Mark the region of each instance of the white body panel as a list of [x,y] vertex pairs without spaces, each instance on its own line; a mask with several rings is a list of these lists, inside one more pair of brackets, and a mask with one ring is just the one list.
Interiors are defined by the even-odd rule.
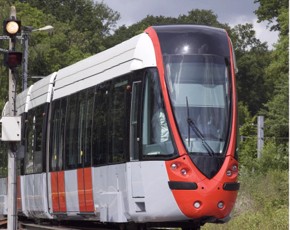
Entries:
[[31,91],[33,87],[33,85],[32,85],[24,91],[17,95],[16,100],[16,105],[17,115],[19,115],[23,114],[23,113],[28,111],[28,106],[30,101],[30,97]]
[[93,179],[94,201],[96,209],[100,211],[100,221],[105,222],[123,222],[132,221],[139,222],[170,221],[186,219],[186,218],[181,212],[176,203],[172,193],[168,185],[168,178],[164,161],[148,161],[146,162],[131,162],[123,164],[93,168]]
[[38,106],[45,103],[49,103],[51,101],[51,97],[52,89],[55,77],[56,77],[56,73],[53,73],[47,77],[35,83],[30,93],[30,102],[28,105],[28,110],[29,110]]
[[[128,163],[127,172],[128,177],[127,180],[131,180],[131,192],[130,189],[130,185],[128,188],[128,196],[133,198],[131,198],[129,202],[129,214],[133,221],[140,222],[168,221],[181,220],[186,218],[181,212],[178,206],[168,185],[168,176],[166,168],[164,161],[147,161],[143,162],[134,162]],[[133,197],[132,191],[142,188],[144,191],[144,197]],[[139,181],[132,181],[132,179],[136,173],[140,175]],[[144,207],[144,210],[141,209]]]
[[22,210],[25,215],[30,217],[43,218],[52,218],[48,211],[47,189],[46,174],[47,173],[43,173],[41,174],[33,174],[29,175],[21,176],[21,190],[22,206]]
[[80,212],[79,209],[78,187],[77,174],[77,170],[72,170],[68,171],[65,171],[65,182],[66,200],[66,206],[68,215],[76,215]]

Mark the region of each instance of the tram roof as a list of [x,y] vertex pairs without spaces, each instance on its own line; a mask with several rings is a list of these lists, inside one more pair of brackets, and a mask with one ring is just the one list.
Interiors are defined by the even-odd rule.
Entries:
[[150,67],[156,66],[156,62],[154,48],[151,40],[145,32],[130,39],[111,48],[60,70],[57,74],[55,82],[53,99],[57,99],[97,84],[114,78],[128,73],[135,70]]

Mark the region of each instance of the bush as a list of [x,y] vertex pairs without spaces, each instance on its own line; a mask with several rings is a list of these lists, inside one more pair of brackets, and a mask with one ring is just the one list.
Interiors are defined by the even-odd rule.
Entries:
[[262,173],[266,170],[275,170],[273,169],[282,170],[288,170],[289,157],[288,154],[288,143],[286,144],[277,144],[273,141],[270,141],[266,142],[262,152],[262,156],[259,163],[259,169]]

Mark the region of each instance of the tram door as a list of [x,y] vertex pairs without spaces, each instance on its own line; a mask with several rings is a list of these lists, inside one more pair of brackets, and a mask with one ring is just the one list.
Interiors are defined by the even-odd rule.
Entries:
[[140,119],[139,120],[142,102],[141,104],[142,86],[142,80],[133,82],[132,87],[131,107],[130,130],[130,150],[131,172],[131,179],[132,197],[135,198],[140,198],[144,197],[144,189],[142,183],[142,177],[140,167],[141,169],[141,162],[139,162],[140,146]]
[[66,202],[65,184],[64,161],[64,142],[65,120],[66,104],[66,100],[60,99],[62,100],[57,101],[53,103],[52,116],[52,124],[50,132],[50,137],[51,141],[50,148],[50,156],[49,163],[51,190],[51,200],[52,198],[51,211],[53,213],[63,213],[67,211]]
[[92,152],[92,147],[91,143],[92,135],[93,110],[94,98],[94,89],[88,89],[80,93],[79,92],[78,102],[79,108],[78,125],[77,123],[78,131],[78,139],[77,144],[78,156],[77,177],[78,197],[79,205],[79,209],[80,213],[94,212],[93,192],[92,185],[92,170],[91,166]]
[[139,151],[140,153],[139,147],[139,143],[140,139],[139,134],[139,127],[138,123],[139,119],[137,118],[141,117],[139,115],[141,108],[141,99],[142,85],[142,81],[134,81],[132,85],[131,109],[130,120],[130,161],[135,161],[139,159]]

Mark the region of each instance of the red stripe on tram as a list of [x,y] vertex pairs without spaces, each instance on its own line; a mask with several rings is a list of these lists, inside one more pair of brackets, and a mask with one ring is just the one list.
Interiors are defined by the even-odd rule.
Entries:
[[66,202],[65,184],[65,176],[64,178],[65,173],[64,171],[60,171],[59,173],[58,171],[58,185],[59,201],[59,208],[60,212],[65,212],[67,211]]
[[93,192],[92,181],[92,168],[84,168],[85,187],[85,191],[86,207],[88,212],[93,212],[94,210]]
[[78,190],[79,206],[80,212],[93,212],[94,210],[93,194],[92,183],[92,169],[90,168],[80,168],[82,169],[77,169],[78,185]]
[[52,204],[53,212],[66,212],[67,210],[66,203],[65,184],[65,179],[64,175],[65,175],[64,171],[59,171],[61,172],[52,172],[51,175],[51,186],[52,200]]

